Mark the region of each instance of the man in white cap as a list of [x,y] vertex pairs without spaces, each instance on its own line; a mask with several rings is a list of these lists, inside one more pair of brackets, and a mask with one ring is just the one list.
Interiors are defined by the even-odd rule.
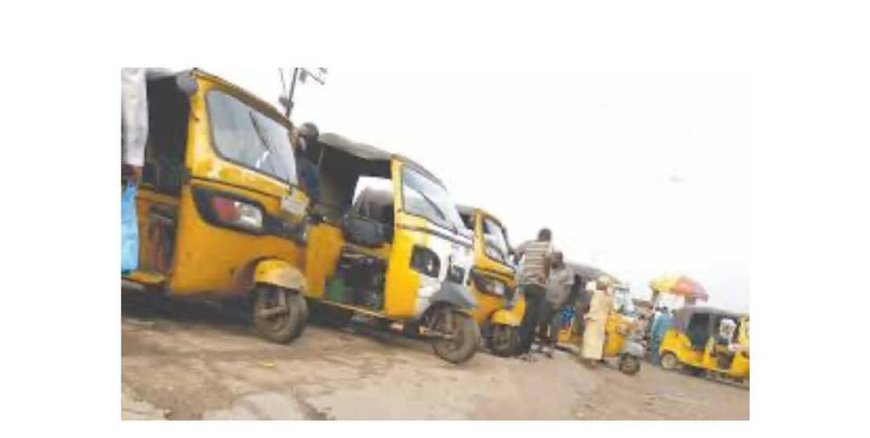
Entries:
[[589,310],[585,316],[585,325],[581,355],[587,365],[593,365],[603,358],[603,352],[606,334],[606,328],[607,320],[613,307],[614,298],[613,293],[612,282],[610,278],[606,276],[601,276],[598,280],[592,283],[595,289],[592,294]]

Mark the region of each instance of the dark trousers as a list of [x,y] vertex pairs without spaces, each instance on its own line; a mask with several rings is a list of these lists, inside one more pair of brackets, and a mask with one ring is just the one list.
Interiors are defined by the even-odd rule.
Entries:
[[557,306],[545,301],[542,306],[544,310],[543,315],[539,323],[539,337],[544,340],[544,344],[548,346],[555,346],[562,323],[562,306]]
[[520,326],[519,335],[520,339],[517,353],[522,354],[530,352],[535,335],[535,330],[537,327],[544,305],[544,295],[545,289],[538,285],[531,284],[527,285],[522,285],[526,303],[525,313]]

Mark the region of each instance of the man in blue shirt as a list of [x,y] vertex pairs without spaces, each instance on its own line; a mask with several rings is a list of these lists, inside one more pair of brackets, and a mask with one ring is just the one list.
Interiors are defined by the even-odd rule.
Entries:
[[298,179],[300,184],[311,200],[312,204],[320,200],[320,184],[318,171],[316,166],[310,158],[310,154],[313,153],[319,134],[318,128],[313,123],[304,123],[298,130],[298,139],[294,143],[294,153],[296,160],[296,164]]

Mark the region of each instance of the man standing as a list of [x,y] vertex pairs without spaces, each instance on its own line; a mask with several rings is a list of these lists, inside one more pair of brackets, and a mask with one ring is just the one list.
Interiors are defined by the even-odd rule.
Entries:
[[613,307],[613,295],[612,282],[609,277],[602,276],[595,283],[595,290],[591,298],[589,311],[586,315],[586,324],[584,332],[581,355],[587,365],[592,365],[599,361],[603,358],[603,350],[605,341],[607,320]]
[[552,238],[551,231],[545,227],[539,231],[537,240],[524,242],[515,250],[516,256],[522,259],[522,268],[520,276],[520,287],[523,292],[526,302],[525,313],[520,328],[520,341],[517,353],[525,360],[531,360],[530,353],[535,334],[535,329],[540,319],[547,281],[552,250]]
[[122,102],[121,107],[122,117],[121,121],[122,173],[122,179],[137,184],[141,175],[141,170],[144,164],[145,148],[149,128],[148,115],[146,75],[146,68],[121,68]]
[[652,321],[650,329],[650,343],[651,361],[655,364],[659,364],[660,359],[659,354],[659,349],[665,332],[671,324],[672,320],[671,314],[666,307],[661,307],[656,309],[656,311],[652,318]]
[[305,123],[295,132],[293,144],[294,148],[294,155],[296,159],[297,172],[301,186],[311,200],[312,204],[320,200],[320,188],[318,171],[316,166],[310,158],[310,154],[312,154],[319,136],[319,131],[315,124],[309,123]]
[[541,321],[540,326],[542,338],[546,340],[542,349],[547,357],[552,358],[553,356],[562,320],[562,311],[569,302],[572,286],[574,282],[574,272],[565,265],[562,252],[554,251],[545,294],[545,316]]
[[138,268],[139,264],[138,252],[139,246],[137,215],[135,202],[136,188],[141,178],[145,154],[145,148],[148,135],[148,113],[146,69],[121,68],[121,183],[121,273],[132,271]]

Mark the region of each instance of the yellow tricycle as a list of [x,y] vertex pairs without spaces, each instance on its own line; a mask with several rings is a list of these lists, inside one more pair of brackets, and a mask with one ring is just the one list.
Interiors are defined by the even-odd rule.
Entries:
[[[645,351],[637,315],[628,288],[620,284],[615,284],[614,289],[613,307],[609,314],[605,323],[605,332],[602,358],[607,359],[616,359],[618,369],[625,374],[630,375],[637,374],[640,370]],[[598,270],[584,265],[574,264],[568,264],[575,273],[575,287],[579,287],[585,293],[577,293],[577,302],[575,306],[566,308],[563,314],[563,324],[558,337],[558,343],[562,345],[582,349],[583,342],[584,312],[591,295],[595,289],[596,280],[591,279],[605,274]]]
[[217,299],[240,299],[249,304],[254,325],[261,336],[272,341],[286,343],[298,337],[305,327],[307,307],[302,295],[307,286],[301,266],[306,240],[306,211],[309,197],[299,188],[290,140],[291,123],[270,105],[245,90],[200,69],[151,77],[147,83],[149,130],[142,176],[136,199],[139,243],[139,267],[121,275],[127,288],[157,291],[163,296]]
[[712,377],[725,379],[738,382],[747,382],[749,378],[749,316],[708,307],[689,306],[676,311],[670,327],[666,330],[659,348],[660,364],[664,369],[671,370],[685,368],[692,371],[705,373]]
[[388,324],[401,323],[404,329],[431,339],[435,353],[447,362],[460,363],[468,360],[475,354],[480,338],[479,328],[472,315],[477,301],[468,286],[473,259],[472,241],[444,184],[424,167],[405,157],[332,134],[322,134],[308,153],[317,166],[322,194],[314,208],[317,223],[312,226],[306,258],[307,296],[317,317],[326,316],[337,324],[344,324],[355,314],[367,315]]
[[467,228],[472,230],[474,239],[474,264],[471,274],[471,286],[479,304],[472,314],[480,327],[488,348],[496,355],[506,357],[514,354],[518,344],[519,327],[525,313],[525,300],[517,288],[516,269],[512,261],[512,257],[506,229],[498,219],[482,209],[460,206],[459,212]]

